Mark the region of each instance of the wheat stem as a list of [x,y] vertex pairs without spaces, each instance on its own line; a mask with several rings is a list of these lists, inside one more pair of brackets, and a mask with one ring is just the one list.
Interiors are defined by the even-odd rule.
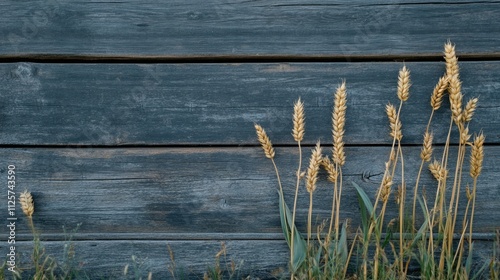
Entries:
[[[294,254],[294,250],[295,224],[296,212],[298,193],[301,177],[302,154],[301,146],[301,143],[302,142],[298,141],[299,157],[299,163],[296,175],[296,186],[294,199],[294,203],[292,215],[292,219],[291,240],[291,259],[292,267],[293,267]],[[291,280],[293,280],[294,274],[294,272],[292,268],[291,278]]]

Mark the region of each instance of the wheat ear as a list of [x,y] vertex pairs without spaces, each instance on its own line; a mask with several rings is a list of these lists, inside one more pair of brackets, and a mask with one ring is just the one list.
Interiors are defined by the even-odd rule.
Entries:
[[466,105],[463,114],[463,118],[465,122],[469,122],[471,121],[478,103],[478,98],[473,98],[469,100]]
[[20,194],[19,201],[21,205],[21,208],[23,212],[27,217],[31,218],[34,212],[34,204],[33,199],[31,193],[26,190]]
[[455,46],[451,42],[447,42],[444,47],[444,56],[446,63],[446,74],[448,78],[449,82],[449,88],[451,108],[453,119],[458,126],[462,120],[462,102],[463,96],[461,92],[461,82],[459,77],[459,73],[458,60],[455,53]]
[[445,92],[448,87],[449,83],[449,79],[447,75],[446,75],[442,77],[441,77],[435,87],[432,94],[431,99],[431,106],[435,111],[439,109],[442,103],[443,97]]
[[456,75],[458,76],[459,72],[458,60],[456,56],[455,49],[455,45],[453,45],[449,40],[444,46],[444,56],[446,64],[446,75],[449,77]]
[[307,171],[306,180],[306,188],[309,193],[309,204],[307,234],[307,243],[309,249],[312,227],[312,220],[313,198],[313,194],[316,188],[316,184],[318,175],[319,167],[322,161],[320,142],[318,141],[315,148],[312,153],[309,166]]
[[306,188],[309,193],[310,193],[314,192],[316,188],[316,184],[318,175],[319,167],[322,161],[322,157],[321,153],[322,151],[320,146],[320,142],[318,141],[312,153],[309,166],[307,170],[306,181]]
[[391,129],[390,136],[396,138],[394,139],[401,140],[402,138],[401,126],[401,122],[398,119],[396,109],[393,104],[390,104],[386,105],[386,112],[389,119],[390,127]]
[[423,147],[422,147],[420,156],[422,160],[426,162],[430,161],[432,154],[433,147],[432,149],[433,134],[428,132],[427,131],[424,135]]
[[346,84],[344,80],[341,85],[337,88],[334,99],[334,107],[332,115],[332,123],[333,127],[332,131],[333,139],[333,151],[332,158],[333,162],[341,166],[345,164],[345,156],[344,147],[343,136],[345,132],[345,119],[347,104]]
[[29,226],[31,230],[34,237],[36,233],[35,230],[32,217],[34,212],[34,202],[31,193],[26,190],[20,194],[19,199],[20,204],[23,212],[27,217],[28,218]]
[[409,89],[411,85],[410,80],[410,71],[405,67],[407,66],[403,66],[403,68],[399,70],[398,83],[398,88],[397,92],[398,98],[402,101],[407,101],[409,97]]
[[338,175],[337,171],[335,170],[335,166],[328,157],[327,158],[326,156],[322,158],[321,165],[327,172],[328,174],[328,181],[335,183],[336,180]]
[[481,133],[475,137],[471,150],[470,165],[470,176],[473,178],[477,178],[480,174],[482,170],[482,164],[484,156],[483,147],[484,141],[485,139],[484,134]]
[[305,124],[304,109],[304,105],[300,98],[299,98],[297,102],[294,104],[293,125],[293,134],[294,140],[298,142],[302,141],[305,133]]
[[473,223],[475,208],[476,195],[477,183],[477,179],[481,172],[484,155],[483,147],[485,139],[485,135],[481,133],[476,136],[473,142],[471,151],[470,166],[470,174],[473,179],[472,202],[472,208],[470,221],[469,244],[472,244]]
[[440,163],[436,160],[435,160],[431,163],[430,163],[428,167],[431,173],[435,179],[439,182],[443,181],[448,175],[448,171],[442,167]]
[[275,155],[275,152],[271,142],[265,131],[260,125],[256,124],[255,123],[255,127],[258,139],[264,151],[266,157],[270,159],[273,159]]

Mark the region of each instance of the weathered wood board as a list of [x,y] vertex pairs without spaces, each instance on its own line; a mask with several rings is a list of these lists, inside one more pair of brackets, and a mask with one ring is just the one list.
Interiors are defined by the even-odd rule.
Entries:
[[[37,149],[2,149],[0,157],[1,173],[5,174],[7,164],[16,164],[18,191],[28,189],[34,194],[35,206],[34,222],[42,233],[52,240],[61,240],[62,226],[73,227],[78,223],[83,223],[77,236],[82,239],[184,239],[221,237],[245,239],[276,238],[281,231],[278,210],[277,182],[271,164],[259,148],[144,148],[52,149],[41,148]],[[342,216],[351,219],[354,232],[359,223],[360,218],[355,190],[349,181],[354,181],[363,187],[373,200],[380,182],[389,147],[348,147],[347,152],[347,163],[344,170],[345,189],[343,193]],[[474,231],[491,236],[500,226],[500,209],[496,202],[500,194],[500,169],[494,163],[500,156],[500,149],[496,146],[488,146],[485,150],[485,166],[479,182]],[[291,205],[298,152],[296,148],[279,148],[277,152],[277,164],[281,171],[287,200]],[[332,186],[323,178],[315,195],[314,219],[319,223],[330,216]],[[408,193],[412,193],[414,181],[420,163],[418,147],[405,147],[408,184]],[[297,222],[300,230],[304,232],[308,202],[308,196],[303,185],[300,192]],[[428,198],[431,202],[436,184],[426,171],[421,180],[421,190],[424,185]],[[462,220],[466,202],[464,190],[466,184],[471,184],[466,163],[463,179],[462,200],[458,218]],[[17,238],[30,240],[30,233],[26,222],[20,222],[17,231]],[[397,215],[397,206],[392,198],[386,216],[388,221]],[[0,219],[6,220],[8,211],[0,211]],[[18,210],[19,220],[25,221],[22,212]],[[305,157],[310,154],[309,148],[304,148]],[[0,199],[6,200],[6,192],[0,195]],[[2,237],[6,237],[7,232],[1,231]]]
[[[86,276],[92,279],[138,279],[133,277],[136,271],[143,279],[147,279],[148,273],[152,271],[153,279],[174,279],[171,275],[169,269],[175,263],[177,279],[202,279],[204,271],[215,266],[215,256],[221,249],[221,243],[224,242],[227,254],[219,259],[223,271],[231,271],[231,261],[234,261],[238,268],[234,278],[241,279],[249,276],[253,279],[280,279],[287,266],[286,260],[289,253],[285,240],[212,240],[174,241],[166,240],[158,241],[124,240],[112,241],[100,240],[102,241],[74,241],[75,259],[81,266],[80,276]],[[476,252],[474,256],[473,267],[478,268],[489,262],[493,249],[493,242],[489,240],[475,241]],[[63,260],[64,242],[47,242],[43,242],[48,254],[59,260]],[[26,261],[32,248],[31,243],[21,241],[17,247],[24,253],[20,256]],[[171,262],[168,246],[173,251],[175,262]],[[129,265],[127,276],[123,276],[124,268]],[[134,264],[141,264],[138,269],[134,269]],[[136,256],[136,262],[132,261],[132,256]],[[230,278],[226,273],[224,279]]]
[[[77,262],[91,279],[122,279],[125,265],[133,273],[132,255],[144,260],[141,277],[152,271],[154,279],[169,279],[169,245],[173,249],[180,279],[202,279],[224,241],[227,246],[227,258],[240,264],[240,277],[275,279],[287,267],[288,251],[281,229],[278,211],[277,181],[271,164],[258,146],[253,125],[258,122],[266,129],[277,149],[276,163],[281,172],[287,204],[292,204],[298,153],[291,135],[293,102],[300,97],[306,104],[306,135],[302,150],[306,158],[315,142],[320,139],[327,154],[330,148],[332,93],[343,78],[347,80],[348,100],[346,135],[347,162],[343,170],[344,184],[341,217],[350,220],[350,233],[355,232],[360,220],[357,197],[350,181],[358,183],[373,198],[380,183],[391,143],[384,107],[389,102],[397,104],[396,91],[398,70],[405,64],[411,72],[410,100],[402,107],[403,141],[408,191],[411,195],[419,165],[420,145],[430,112],[429,99],[435,84],[444,71],[441,47],[448,39],[457,44],[464,99],[480,96],[479,106],[469,127],[472,132],[483,131],[486,136],[484,167],[479,181],[473,238],[475,242],[474,265],[476,269],[491,259],[495,231],[500,228],[500,97],[500,33],[498,1],[398,1],[366,0],[316,1],[280,0],[258,1],[234,0],[106,1],[10,0],[0,2],[0,178],[6,186],[8,164],[16,165],[16,191],[31,190],[35,201],[34,223],[48,252],[61,261],[66,231],[82,224],[73,237]],[[26,279],[33,271],[29,264],[33,238],[23,214],[18,207],[16,227],[17,252]],[[314,217],[316,225],[330,216],[332,190],[323,171],[314,198]],[[435,154],[439,158],[448,131],[449,105],[448,101],[434,114]],[[297,225],[305,233],[308,197],[303,185],[299,193]],[[471,183],[466,155],[458,216],[461,225],[466,201],[464,186]],[[425,168],[420,187],[432,201],[436,183]],[[7,191],[0,191],[0,220],[7,221]],[[397,216],[397,204],[391,197],[385,221]],[[4,261],[8,242],[0,241],[0,263]],[[0,240],[8,240],[8,233],[2,225]],[[456,156],[452,146],[450,167]]]
[[80,2],[66,2],[58,0],[40,1],[1,1],[0,6],[2,13],[0,20],[0,56],[7,57],[35,54],[76,55],[135,57],[148,56],[168,56],[195,57],[210,55],[246,55],[258,57],[269,55],[324,55],[346,60],[353,56],[374,55],[380,56],[395,55],[440,55],[443,42],[449,39],[458,44],[464,53],[486,53],[498,55],[500,51],[500,27],[497,23],[500,6],[497,1],[413,1],[409,3],[394,1],[314,1],[281,0],[277,1],[234,1],[228,0],[188,1],[177,0],[167,1],[150,0],[138,2],[134,1],[106,2],[102,1]]
[[[301,96],[306,105],[306,135],[304,144],[309,145],[320,139],[325,143],[330,142],[331,118],[334,91],[342,79],[346,79],[348,92],[348,106],[345,142],[349,145],[390,143],[385,106],[388,102],[397,103],[396,91],[398,71],[404,63],[350,63],[194,64],[58,64],[16,63],[0,64],[1,103],[0,118],[0,143],[6,145],[177,145],[253,145],[257,144],[253,124],[259,123],[266,128],[275,144],[294,144],[291,135],[293,102]],[[487,143],[500,143],[500,111],[499,84],[500,61],[464,62],[460,64],[465,100],[479,95],[480,100],[474,119],[470,125],[471,132],[485,131]],[[431,93],[445,66],[443,62],[414,62],[405,64],[411,71],[411,97],[403,109],[402,118],[405,144],[420,144],[431,110],[429,103]],[[435,115],[435,143],[444,143],[449,121],[449,103],[445,101],[442,108]]]

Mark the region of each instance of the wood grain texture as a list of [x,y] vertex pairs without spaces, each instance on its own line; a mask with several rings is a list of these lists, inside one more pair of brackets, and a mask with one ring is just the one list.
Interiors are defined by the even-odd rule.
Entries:
[[[245,239],[274,239],[281,231],[278,210],[277,184],[271,163],[264,156],[260,148],[146,148],[52,149],[39,148],[35,149],[1,149],[0,164],[2,178],[6,181],[6,168],[8,164],[16,164],[18,192],[27,189],[32,192],[35,203],[34,223],[40,231],[52,240],[61,240],[62,226],[73,227],[78,223],[82,223],[78,238],[83,239],[197,239],[205,239],[213,237]],[[357,227],[359,219],[358,203],[351,180],[361,185],[372,199],[381,180],[385,161],[389,151],[387,147],[348,147],[347,152],[347,161],[344,171],[345,186],[342,207],[342,217],[352,219],[353,229]],[[497,199],[500,195],[500,170],[495,162],[500,155],[500,148],[488,145],[485,149],[485,160],[483,172],[479,180],[474,232],[492,234],[500,227],[500,210]],[[281,171],[287,201],[291,205],[297,156],[296,148],[278,148],[276,162]],[[314,198],[314,216],[318,223],[330,216],[332,189],[322,172],[322,179]],[[408,193],[412,193],[415,175],[419,165],[419,147],[405,147]],[[309,198],[302,186],[300,193],[297,222],[300,230],[304,231]],[[19,224],[17,231],[17,238],[30,240],[27,222],[18,209]],[[431,202],[436,184],[426,171],[421,181]],[[386,221],[397,216],[397,206],[391,197]],[[462,202],[458,218],[461,222],[465,203],[465,195],[462,189]],[[471,181],[466,167],[463,179],[463,186]],[[7,211],[0,211],[0,220],[6,220]],[[6,192],[1,192],[0,199],[7,201]],[[2,238],[6,238],[7,232],[4,227],[1,231]],[[310,148],[304,148],[305,157],[310,155]]]
[[439,55],[443,43],[449,39],[461,46],[461,53],[500,53],[500,29],[496,22],[500,7],[497,1],[413,1],[409,4],[396,1],[340,1],[333,3],[324,0],[311,3],[307,1],[247,1],[237,0],[184,1],[180,0],[165,1],[151,0],[138,2],[126,0],[118,2],[100,1],[67,3],[59,0],[34,0],[29,1],[1,1],[0,9],[3,15],[0,19],[0,55],[7,56],[27,54],[93,55],[97,56],[118,55],[135,57],[140,56],[247,55],[256,57],[269,54],[302,55],[325,55],[346,58],[367,55],[407,55],[426,54]]
[[[284,240],[222,240],[200,241],[175,241],[170,240],[154,241],[142,241],[130,240],[128,241],[83,241],[73,242],[75,253],[74,259],[81,269],[80,276],[87,276],[91,279],[138,279],[133,277],[135,272],[146,280],[149,271],[153,273],[153,279],[174,279],[168,270],[172,263],[169,257],[168,245],[173,250],[176,267],[176,279],[202,279],[205,271],[215,265],[215,255],[221,250],[221,242],[225,242],[226,250],[226,256],[220,259],[222,270],[229,271],[233,260],[238,269],[234,279],[241,279],[248,276],[252,279],[280,279],[286,269],[289,255],[288,248]],[[493,242],[488,240],[474,242],[475,250],[472,268],[476,270],[491,260]],[[43,242],[47,252],[56,258],[60,263],[63,259],[64,242]],[[24,267],[29,268],[29,258],[32,249],[31,242],[19,242],[17,248]],[[143,264],[135,271],[132,256],[136,257],[137,262]],[[124,267],[129,265],[127,277],[123,276]],[[412,265],[409,270],[414,272],[417,267]],[[23,275],[27,277],[33,270],[29,270]],[[224,279],[230,279],[226,273]],[[478,279],[489,279],[486,277]]]
[[[305,101],[306,133],[304,144],[314,144],[319,138],[325,143],[330,142],[331,112],[334,90],[342,79],[346,78],[348,97],[347,120],[345,140],[347,144],[387,144],[391,142],[385,108],[388,102],[397,103],[396,91],[398,70],[403,63],[375,63],[207,64],[59,64],[9,63],[0,65],[0,144],[17,145],[257,145],[253,124],[258,122],[267,130],[274,144],[293,144],[291,118],[294,101],[300,97]],[[471,132],[484,131],[487,143],[500,143],[500,107],[499,88],[500,61],[464,62],[460,64],[465,100],[476,96],[480,98],[477,112],[470,126]],[[444,63],[434,62],[405,63],[410,70],[412,83],[409,100],[402,110],[404,144],[420,144],[431,111],[429,101],[435,84],[444,71]],[[449,121],[449,104],[447,100],[435,115],[436,124],[432,128],[435,134],[435,143],[444,143]]]
[[[263,279],[275,279],[274,274],[285,268],[288,252],[286,242],[278,240],[255,241],[245,240],[175,241],[168,240],[158,241],[143,241],[130,240],[126,241],[79,241],[74,243],[76,266],[80,266],[80,279],[87,275],[91,279],[140,279],[134,276],[135,273],[147,280],[148,272],[153,272],[153,279],[174,279],[168,270],[169,266],[173,264],[169,256],[168,245],[173,250],[176,269],[176,279],[203,279],[203,273],[215,265],[215,256],[221,249],[221,242],[225,243],[227,255],[221,259],[222,269],[227,270],[232,260],[237,264],[240,269],[238,279],[248,276]],[[30,268],[30,255],[32,251],[31,242],[18,242],[17,247],[22,267]],[[64,242],[43,242],[47,253],[52,255],[59,262],[63,261],[64,251]],[[124,267],[129,265],[127,277],[123,275]],[[32,272],[32,268],[23,275],[25,280]],[[132,261],[132,256],[136,256],[136,261]],[[224,279],[229,279],[227,273]],[[0,260],[4,258],[2,253]]]

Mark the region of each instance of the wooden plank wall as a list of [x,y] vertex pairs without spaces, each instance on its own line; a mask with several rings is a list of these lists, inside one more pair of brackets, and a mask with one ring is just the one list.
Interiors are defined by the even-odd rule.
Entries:
[[[394,1],[306,1],[292,0],[248,1],[234,0],[178,1],[93,1],[32,0],[0,2],[0,121],[1,222],[7,219],[7,165],[16,165],[18,191],[31,190],[36,204],[34,221],[49,252],[60,255],[64,244],[63,226],[70,228],[82,223],[74,238],[77,257],[91,278],[119,278],[126,264],[130,264],[132,255],[143,258],[154,279],[168,278],[169,244],[175,255],[177,265],[196,279],[211,265],[222,241],[226,242],[228,258],[243,262],[241,266],[242,275],[267,279],[286,266],[288,251],[280,230],[275,176],[256,141],[253,124],[257,122],[265,127],[277,148],[277,163],[283,174],[287,202],[291,199],[293,175],[298,152],[290,136],[293,101],[301,97],[306,105],[307,124],[304,151],[307,156],[318,138],[328,147],[330,140],[330,117],[333,90],[345,78],[348,90],[345,181],[356,181],[373,197],[381,178],[390,143],[384,108],[386,102],[395,102],[397,72],[404,63],[412,72],[411,97],[403,111],[404,151],[408,156],[407,165],[417,166],[421,139],[430,112],[429,95],[444,70],[442,47],[449,38],[457,45],[465,98],[480,96],[480,102],[470,130],[486,133],[485,164],[479,185],[474,237],[478,244],[477,263],[489,259],[494,231],[500,227],[500,168],[497,160],[500,156],[500,27],[498,20],[500,5],[497,1],[413,1],[409,3]],[[24,263],[28,262],[31,236],[26,221],[18,208],[17,248]],[[359,216],[354,189],[346,184],[342,214],[356,226]],[[316,196],[315,213],[319,220],[328,216],[331,191],[323,181]],[[445,140],[449,109],[441,109],[434,118],[439,125],[433,127],[438,152]],[[0,262],[6,257],[8,231],[3,225],[0,234]],[[303,230],[307,205],[302,189],[299,204],[299,228]],[[431,190],[433,184],[430,175],[426,173],[421,182]],[[408,171],[408,176],[416,175],[414,168]]]

